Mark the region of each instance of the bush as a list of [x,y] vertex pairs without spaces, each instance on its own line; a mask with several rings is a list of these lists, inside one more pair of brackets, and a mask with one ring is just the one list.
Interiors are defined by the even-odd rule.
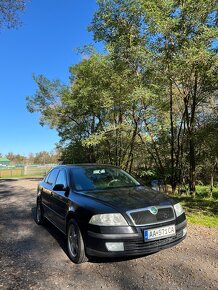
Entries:
[[[211,197],[210,186],[197,185],[196,188],[196,194],[198,197],[205,198]],[[214,199],[218,199],[218,187],[213,187],[213,191],[212,196]]]
[[218,187],[214,187],[213,190],[213,194],[212,195],[214,199],[218,199]]

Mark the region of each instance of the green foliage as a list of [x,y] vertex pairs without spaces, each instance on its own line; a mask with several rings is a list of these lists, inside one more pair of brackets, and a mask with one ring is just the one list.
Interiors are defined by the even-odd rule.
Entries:
[[37,76],[37,78],[34,74],[33,78],[39,88],[33,97],[27,97],[27,108],[31,113],[36,112],[41,112],[40,119],[40,124],[43,125],[48,124],[52,129],[58,125],[61,118],[64,118],[64,106],[61,100],[60,95],[65,94],[66,87],[58,80],[50,81],[45,77],[41,75]]
[[[174,186],[186,175],[184,163],[190,162],[189,172],[190,190],[194,189],[196,165],[196,157],[195,144],[197,129],[197,123],[202,121],[202,107],[206,108],[211,99],[217,97],[217,70],[216,39],[218,34],[217,25],[217,1],[158,1],[154,0],[148,1],[129,1],[109,0],[107,1],[99,1],[99,8],[95,14],[92,24],[90,28],[93,32],[96,40],[105,41],[113,57],[121,62],[134,72],[139,75],[141,83],[140,88],[147,89],[153,88],[152,95],[148,96],[144,102],[146,106],[152,102],[151,112],[146,121],[146,134],[150,134],[150,152],[156,164],[165,175],[170,174]],[[157,151],[165,148],[169,142],[168,151],[164,152],[165,156],[171,154],[170,158],[163,161]],[[170,120],[162,120],[163,112],[170,109]],[[159,116],[155,116],[156,110],[160,110]],[[135,97],[139,96],[136,90]],[[165,169],[170,167],[170,171]]]
[[215,199],[218,199],[218,187],[212,187],[212,194],[211,191],[211,186],[197,185],[196,188],[196,196],[202,198],[210,198],[211,196]]
[[54,151],[49,152],[45,151],[41,151],[35,154],[31,153],[27,156],[25,156],[18,154],[14,154],[13,152],[9,152],[6,156],[11,162],[13,165],[22,164],[57,164],[60,156],[59,151],[56,150]]
[[25,0],[1,0],[0,3],[0,29],[7,28],[14,28],[20,25],[19,15],[25,8]]
[[87,150],[82,146],[81,142],[77,141],[72,144],[69,144],[65,147],[62,146],[61,149],[61,160],[63,164],[73,164],[84,163],[88,163],[92,160],[90,160],[90,155],[88,154],[88,150]]
[[89,28],[94,34],[94,39],[105,43],[107,54],[99,54],[89,45],[79,51],[84,57],[81,62],[70,67],[70,86],[64,86],[58,81],[51,81],[42,76],[34,77],[39,89],[35,95],[27,99],[29,112],[40,112],[41,116],[40,122],[58,130],[64,162],[100,162],[118,165],[130,172],[170,181],[174,190],[177,184],[190,183],[190,192],[195,191],[196,176],[209,184],[216,177],[217,163],[217,90],[218,76],[217,72],[218,64],[216,39],[218,35],[217,22],[217,2],[206,0],[181,1],[143,0],[98,0],[98,9]]

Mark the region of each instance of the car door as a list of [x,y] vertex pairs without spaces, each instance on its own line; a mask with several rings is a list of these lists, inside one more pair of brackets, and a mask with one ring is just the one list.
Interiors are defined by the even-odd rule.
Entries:
[[52,215],[51,198],[52,190],[55,184],[56,180],[59,171],[58,169],[54,169],[50,171],[42,184],[41,193],[42,203],[44,211],[44,214],[48,219],[52,219],[53,213]]
[[[52,219],[55,224],[60,230],[64,231],[65,229],[65,218],[67,213],[68,197],[67,191],[69,187],[66,171],[65,169],[60,169],[54,186],[52,190],[51,199],[51,206],[53,214]],[[62,190],[59,188],[62,187]],[[59,187],[58,189],[55,188]]]

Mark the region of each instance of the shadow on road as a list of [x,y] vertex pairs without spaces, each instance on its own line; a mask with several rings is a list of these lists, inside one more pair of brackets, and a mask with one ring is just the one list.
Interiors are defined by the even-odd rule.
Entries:
[[[59,245],[68,257],[66,236],[60,231],[51,223],[49,221],[45,219],[42,226],[43,226],[44,230],[45,228],[49,234],[57,241]],[[117,262],[128,261],[136,259],[134,258],[139,258],[145,256],[143,255],[141,256],[125,257],[117,258],[107,257],[109,258],[90,257],[89,258],[89,262],[96,264],[116,263]],[[36,207],[33,207],[32,210],[32,217],[36,223]],[[146,255],[148,256],[152,255],[150,254]]]
[[[45,219],[43,222],[43,227],[58,243],[62,249],[65,253],[67,255],[68,255],[67,253],[66,236],[60,231],[51,223],[47,220]],[[33,207],[32,210],[32,217],[36,223],[36,207]]]
[[4,183],[0,179],[0,212],[1,216],[0,223],[0,289],[7,289],[69,289],[140,289],[217,289],[217,255],[216,251],[217,245],[217,230],[193,226],[189,227],[190,232],[186,240],[179,246],[148,257],[137,259],[108,259],[92,258],[90,263],[85,263],[81,265],[74,265],[67,257],[66,237],[50,223],[46,221],[42,227],[35,224],[35,203],[37,182],[34,177],[34,182],[16,181],[12,180]]
[[20,180],[36,181],[37,181],[37,182],[42,180],[44,178],[42,177],[24,177],[18,178],[14,177],[16,178],[0,178],[0,185],[1,183],[10,182],[16,182]]

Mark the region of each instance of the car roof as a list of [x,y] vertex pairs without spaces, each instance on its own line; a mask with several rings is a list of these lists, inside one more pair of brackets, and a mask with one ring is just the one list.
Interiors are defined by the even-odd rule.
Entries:
[[74,169],[72,168],[87,167],[102,167],[100,166],[105,167],[119,168],[119,167],[109,164],[104,164],[88,163],[83,163],[79,164],[70,164],[58,165],[53,168],[66,168],[70,169],[70,168]]

